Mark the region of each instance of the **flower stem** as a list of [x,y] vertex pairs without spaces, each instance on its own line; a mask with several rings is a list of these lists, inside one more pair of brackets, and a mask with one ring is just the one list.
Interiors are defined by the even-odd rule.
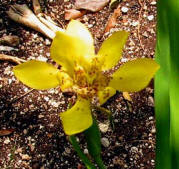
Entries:
[[104,165],[102,160],[100,156],[96,157],[94,159],[99,168],[100,169],[106,169],[105,165]]
[[70,135],[72,136],[69,136],[70,141],[73,147],[77,153],[80,158],[83,162],[87,168],[88,169],[96,169],[96,168],[85,155],[81,150],[79,145],[77,141],[75,136],[74,135]]

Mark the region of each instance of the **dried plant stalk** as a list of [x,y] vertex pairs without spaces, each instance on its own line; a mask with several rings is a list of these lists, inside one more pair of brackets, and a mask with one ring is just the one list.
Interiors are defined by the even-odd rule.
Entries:
[[65,31],[63,29],[57,26],[53,23],[46,19],[41,16],[38,16],[39,20],[49,28],[54,32],[61,31]]
[[26,5],[22,5],[14,4],[16,5],[12,5],[7,13],[10,18],[15,21],[33,29],[39,32],[40,32],[49,38],[52,39],[55,37],[55,32],[48,28],[47,26],[40,22],[40,21]]

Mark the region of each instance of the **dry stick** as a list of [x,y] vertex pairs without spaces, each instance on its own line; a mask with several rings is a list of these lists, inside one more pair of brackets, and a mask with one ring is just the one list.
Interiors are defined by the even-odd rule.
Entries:
[[[7,61],[5,60],[13,62],[17,64],[20,64],[27,61],[23,59],[21,59],[16,57],[3,54],[0,54],[0,60],[4,60]],[[15,98],[7,104],[9,105],[24,97],[33,91],[35,89],[32,89],[30,90],[24,94],[20,96]]]
[[138,0],[138,2],[141,8],[139,14],[138,19],[139,23],[137,28],[137,32],[140,45],[144,52],[144,49],[145,51],[144,46],[141,39],[140,32],[140,24],[141,18],[143,7],[143,2],[142,4],[141,0]]
[[0,54],[0,60],[13,62],[14,63],[19,64],[25,62],[26,62],[26,60],[18,58],[18,57],[8,55],[2,54]]
[[30,89],[29,91],[25,93],[18,97],[13,98],[10,102],[5,104],[1,109],[0,107],[0,112],[4,110],[6,108],[7,108],[14,103],[22,98],[26,96],[35,90],[36,89]]
[[114,28],[116,24],[116,20],[118,16],[119,17],[121,15],[120,6],[119,4],[118,6],[114,11],[112,15],[109,19],[107,25],[106,25],[104,33],[109,32],[111,28]]
[[10,18],[15,21],[22,24],[26,25],[26,26],[31,28],[39,32],[40,32],[49,38],[52,39],[55,37],[55,32],[48,28],[47,26],[40,22],[40,21],[26,5],[21,5],[15,4],[14,6],[13,4],[7,13]]
[[30,89],[29,91],[25,93],[18,97],[13,98],[13,99],[7,104],[10,105],[15,102],[26,96],[31,93],[31,92],[35,90],[36,89]]

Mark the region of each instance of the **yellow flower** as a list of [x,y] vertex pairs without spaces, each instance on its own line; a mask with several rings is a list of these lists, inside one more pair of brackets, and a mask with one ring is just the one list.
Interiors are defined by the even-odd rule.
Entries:
[[64,112],[60,113],[60,115],[65,133],[69,135],[80,133],[88,128],[92,125],[91,104],[92,97],[97,97],[100,104],[104,103],[112,96],[116,93],[116,90],[122,91],[133,92],[138,91],[146,87],[157,70],[158,70],[159,66],[154,60],[145,58],[131,61],[124,64],[116,71],[111,76],[103,72],[109,70],[117,64],[121,57],[123,48],[128,37],[128,32],[120,31],[114,33],[106,40],[105,40],[97,54],[95,54],[94,47],[94,42],[90,33],[86,27],[78,21],[73,20],[69,23],[65,32],[57,32],[56,36],[53,40],[51,48],[51,58],[62,66],[60,70],[54,67],[54,66],[44,62],[32,60],[14,67],[15,76],[21,81],[29,87],[42,90],[60,86],[62,90],[70,89],[77,93],[77,101],[72,108]]

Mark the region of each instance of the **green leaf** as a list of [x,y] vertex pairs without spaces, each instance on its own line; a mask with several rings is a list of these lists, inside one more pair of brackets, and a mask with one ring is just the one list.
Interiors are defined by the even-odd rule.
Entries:
[[125,31],[120,31],[113,33],[109,38],[104,41],[98,53],[98,57],[99,61],[100,62],[102,66],[102,70],[106,70],[110,69],[117,64],[120,59],[122,56],[122,52],[125,44],[128,37],[129,33]]
[[155,104],[156,126],[156,130],[157,128],[156,137],[156,169],[172,169],[171,164],[171,160],[170,139],[170,110],[169,89],[169,83],[170,61],[170,49],[169,34],[169,30],[168,26],[169,24],[167,19],[168,11],[168,0],[161,0],[157,1],[157,16],[158,14],[157,21],[157,35],[156,52],[155,54],[156,58],[155,60],[160,64],[160,68],[155,77],[155,88],[154,92],[155,98]]
[[170,137],[171,145],[170,143],[172,155],[171,157],[172,161],[172,168],[179,169],[179,31],[179,23],[178,25],[179,17],[179,1],[173,0],[168,1],[170,2],[166,8],[168,7],[169,12],[168,15],[169,30],[170,44],[170,76],[169,83],[170,89],[169,87],[170,103],[170,128],[171,126],[170,133]]
[[92,118],[90,105],[90,101],[82,98],[79,96],[76,103],[75,104],[72,108],[64,112],[60,113],[60,118],[61,118],[64,130],[67,135],[71,135],[79,133],[85,130],[91,126],[92,124]]
[[84,131],[84,134],[87,142],[87,146],[89,151],[89,153],[93,158],[97,164],[100,169],[105,169],[105,167],[101,159],[101,137],[99,129],[97,123],[95,119],[93,119],[93,123],[91,127]]
[[52,65],[49,64],[44,62],[33,60],[26,62],[16,66],[13,69],[13,71],[15,75],[21,82],[30,87],[36,89],[48,89],[53,88],[59,85],[58,74],[59,76],[59,70]]
[[127,92],[134,92],[139,91],[143,89],[148,85],[150,81],[153,77],[156,72],[159,68],[159,66],[156,62],[151,59],[143,58],[139,59],[138,59],[127,62],[120,67],[112,76],[112,80],[110,81],[109,86],[114,88],[117,90]]
[[72,37],[65,34],[66,33],[60,32],[56,32],[56,34],[55,38],[54,38],[50,49],[51,57],[52,59],[62,66],[63,66],[63,69],[66,69],[70,76],[73,76],[74,70],[74,56],[78,55],[77,54],[76,49],[78,52],[79,48],[74,45],[78,42],[78,39]]
[[83,162],[87,168],[88,169],[96,169],[96,168],[89,160],[82,151],[81,152],[80,146],[76,139],[74,135],[70,136],[69,137],[70,141],[73,146],[73,147],[77,153],[80,158]]
[[179,59],[178,55],[179,51],[179,32],[178,34],[179,27],[178,23],[179,17],[179,1],[173,0],[158,0],[158,14],[157,37],[156,60],[161,66],[161,70],[156,74],[155,85],[155,100],[156,122],[157,129],[156,162],[156,168],[159,169],[174,169],[172,168],[178,169],[179,167],[179,121],[179,86],[178,88],[179,80]]

